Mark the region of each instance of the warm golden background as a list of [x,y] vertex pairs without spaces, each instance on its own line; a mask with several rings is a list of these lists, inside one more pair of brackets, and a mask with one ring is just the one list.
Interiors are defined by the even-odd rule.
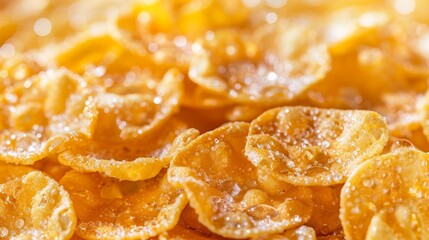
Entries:
[[75,0],[0,0],[0,239],[280,239],[429,239],[429,154],[429,98],[428,89],[429,67],[429,0],[299,0]]

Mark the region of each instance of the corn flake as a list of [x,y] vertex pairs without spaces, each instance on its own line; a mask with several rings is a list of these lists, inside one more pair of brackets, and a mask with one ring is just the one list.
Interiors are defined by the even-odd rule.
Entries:
[[5,162],[28,165],[49,155],[60,151],[65,148],[67,144],[71,145],[83,139],[92,137],[95,128],[95,124],[98,114],[93,98],[89,95],[79,90],[84,86],[84,81],[77,76],[67,71],[60,70],[44,72],[16,85],[0,96],[0,100],[2,104],[0,114],[2,128],[0,134],[0,141],[2,144],[2,148],[0,152],[0,160]]
[[[372,158],[359,166],[348,179],[341,192],[341,205],[340,216],[345,235],[347,239],[365,239],[365,236],[370,236],[370,239],[384,232],[389,232],[401,239],[406,239],[410,236],[421,236],[423,240],[428,237],[429,229],[427,211],[429,189],[427,186],[427,178],[429,155],[423,152],[413,149],[409,149],[403,148],[402,150]],[[380,230],[380,232],[374,232],[374,228]]]
[[411,21],[405,21],[400,18],[395,18],[391,11],[378,7],[371,8],[365,7],[351,6],[330,14],[327,21],[321,21],[332,60],[332,68],[325,79],[311,89],[307,94],[310,101],[310,105],[329,108],[373,109],[373,106],[382,105],[384,100],[383,95],[402,91],[422,94],[428,88],[427,79],[429,73],[428,54],[423,44],[429,35],[428,27]]
[[86,172],[98,172],[103,173],[110,177],[114,177],[123,180],[137,181],[154,177],[164,168],[168,166],[171,159],[178,151],[198,135],[198,131],[191,129],[186,131],[186,125],[179,121],[175,120],[171,120],[167,126],[153,138],[148,138],[143,141],[131,141],[120,143],[111,143],[104,141],[95,141],[83,142],[73,149],[65,151],[59,154],[58,158],[59,162],[76,170]]
[[104,90],[96,96],[97,108],[100,112],[95,132],[96,138],[108,141],[119,142],[126,140],[135,140],[149,137],[158,131],[170,118],[174,114],[178,112],[182,97],[183,92],[182,75],[179,71],[173,69],[165,73],[161,81],[144,75],[138,75],[130,80],[120,80],[115,83]]
[[69,193],[73,201],[79,221],[76,228],[76,234],[85,239],[110,239],[114,238],[135,239],[135,238],[144,239],[154,237],[163,232],[172,229],[179,222],[180,213],[187,203],[187,199],[184,193],[180,190],[174,189],[167,181],[167,176],[163,173],[149,180],[136,182],[122,181],[113,178],[105,177],[97,173],[87,174],[74,171],[70,171],[61,179],[60,183]]
[[1,215],[0,220],[2,228],[0,232],[4,238],[27,239],[68,239],[72,236],[76,222],[76,218],[72,202],[67,193],[57,182],[38,171],[32,171],[27,174],[13,179],[0,185],[0,207]]
[[53,58],[57,65],[65,67],[85,76],[88,80],[88,86],[98,89],[94,95],[100,115],[97,124],[96,135],[102,136],[109,141],[119,141],[145,137],[149,132],[153,132],[179,110],[184,89],[183,82],[183,75],[176,69],[168,69],[172,66],[156,65],[155,61],[151,55],[133,42],[128,40],[117,31],[113,30],[100,30],[99,34],[89,32],[77,37]]
[[254,165],[272,174],[279,179],[296,185],[317,186],[327,186],[344,183],[347,177],[360,163],[373,156],[380,154],[387,142],[388,136],[386,123],[380,115],[372,111],[320,109],[308,107],[284,107],[267,111],[252,122],[246,146],[245,154]]
[[387,122],[390,135],[399,138],[404,138],[410,140],[414,145],[420,149],[425,150],[429,150],[429,144],[424,134],[424,107],[425,97],[416,92],[398,92],[394,93],[382,94],[382,101],[373,109],[376,111],[386,117]]
[[128,40],[115,29],[110,27],[99,26],[98,30],[83,32],[72,39],[66,42],[62,45],[57,45],[57,51],[50,57],[52,62],[61,67],[65,67],[70,70],[79,74],[94,75],[98,77],[110,75],[126,74],[133,67],[140,68],[153,66],[153,61],[146,51],[133,42]]
[[[208,90],[225,96],[235,102],[246,103],[254,103],[268,105],[287,103],[299,96],[310,86],[322,79],[330,68],[330,59],[325,46],[317,41],[311,32],[291,22],[282,22],[282,24],[268,25],[262,27],[254,33],[253,40],[249,34],[230,31],[216,31],[210,39],[199,39],[194,43],[193,52],[189,73],[191,80]],[[281,44],[285,41],[290,41],[290,45]],[[302,36],[307,36],[304,41]]]
[[229,123],[215,130],[202,135],[193,141],[174,157],[169,170],[169,181],[174,185],[184,189],[190,201],[190,205],[198,215],[198,220],[211,231],[224,237],[241,238],[255,237],[267,234],[281,232],[286,229],[301,225],[309,219],[312,211],[311,191],[304,187],[296,187],[280,182],[261,172],[250,163],[243,154],[246,136],[248,132],[249,123]]
[[399,204],[398,204],[391,209],[383,209],[372,218],[368,228],[368,231],[365,239],[372,240],[379,239],[382,237],[392,239],[426,239],[429,235],[429,226],[426,222],[429,217],[428,212],[427,202],[423,201],[411,201]]

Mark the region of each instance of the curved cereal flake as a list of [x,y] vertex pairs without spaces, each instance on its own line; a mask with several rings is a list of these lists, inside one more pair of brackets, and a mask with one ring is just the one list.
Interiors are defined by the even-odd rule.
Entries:
[[[429,75],[429,55],[427,50],[424,45],[429,35],[429,27],[418,22],[412,21],[405,21],[401,19],[397,19],[392,21],[381,30],[381,34],[386,34],[380,38],[386,37],[389,39],[384,41],[385,45],[381,47],[392,61],[394,62],[394,66],[399,69],[399,74],[406,74],[415,86],[410,86],[410,88],[418,86],[418,82],[414,79],[421,79],[424,81]],[[427,87],[427,82],[423,85]]]
[[406,137],[410,137],[408,132],[410,132],[416,129],[421,129],[421,123],[422,117],[419,111],[420,105],[422,105],[424,100],[422,95],[415,92],[398,92],[396,93],[390,93],[382,95],[382,100],[378,106],[376,106],[374,110],[386,117],[386,119],[390,133],[397,137]]
[[396,205],[392,208],[388,209],[384,209],[372,217],[370,224],[369,224],[365,239],[371,240],[380,239],[380,237],[388,239],[426,239],[429,235],[429,224],[427,224],[427,219],[429,219],[429,209],[426,201],[419,201],[411,200]]
[[38,137],[39,133],[37,132],[26,133],[16,132],[4,132],[0,135],[0,141],[3,143],[2,148],[0,151],[0,161],[17,164],[30,165],[48,156],[49,154],[57,152],[68,144],[72,145],[79,141],[78,136],[68,135],[59,135],[51,137],[44,141],[40,141]]
[[286,229],[301,225],[309,219],[312,211],[311,191],[304,187],[296,187],[280,182],[261,172],[250,163],[243,154],[246,136],[248,132],[249,123],[230,123],[210,132],[203,134],[192,142],[175,156],[169,168],[169,181],[174,185],[184,189],[190,201],[190,205],[197,213],[199,222],[206,226],[210,231],[225,237],[240,238],[246,238],[281,232]]
[[412,239],[411,236],[419,236],[420,239],[425,239],[429,237],[429,217],[428,213],[429,195],[428,179],[429,163],[429,155],[423,152],[413,149],[402,148],[398,151],[375,157],[361,164],[351,175],[344,186],[341,193],[341,205],[340,216],[345,235],[347,239],[365,239],[366,236],[371,236],[370,239],[378,235],[374,232],[374,228],[391,233],[401,239]]
[[94,75],[98,77],[106,75],[125,74],[133,67],[149,67],[153,63],[146,51],[132,42],[127,40],[127,38],[114,29],[106,27],[94,32],[89,31],[81,33],[69,41],[62,45],[57,46],[58,50],[56,54],[51,58],[55,64],[61,67],[65,67],[70,70],[79,74]]
[[[371,70],[376,65],[385,65],[389,67],[391,72],[386,74],[400,81],[406,80],[412,82],[415,86],[409,86],[411,89],[418,86],[416,79],[421,80],[429,75],[429,57],[423,43],[426,42],[429,35],[429,27],[415,21],[406,21],[400,18],[395,18],[391,12],[384,9],[376,8],[371,11],[365,11],[365,8],[351,7],[335,12],[328,17],[327,23],[324,27],[326,41],[329,42],[329,49],[332,55],[336,56],[353,54],[358,53],[359,56],[357,65],[369,63],[371,64],[366,66]],[[337,34],[339,28],[347,28],[350,30],[342,34]],[[372,19],[372,21],[362,25],[362,18]],[[369,49],[373,52],[370,56],[363,53]],[[405,79],[397,79],[398,76],[405,77]],[[397,81],[391,85],[398,84]]]
[[61,179],[60,183],[68,191],[75,206],[78,222],[76,229],[76,234],[85,239],[114,239],[118,238],[125,239],[145,239],[156,236],[163,232],[174,228],[178,221],[182,210],[187,205],[187,199],[184,193],[180,190],[175,189],[167,182],[167,178],[163,172],[154,178],[144,181],[131,182],[127,181],[121,181],[113,178],[105,177],[97,173],[87,174],[74,171],[70,171]]
[[[162,80],[157,86],[156,91],[152,96],[148,96],[149,100],[145,110],[150,109],[148,112],[146,112],[144,117],[140,116],[134,117],[131,119],[125,119],[131,115],[139,115],[132,111],[137,111],[141,109],[133,109],[132,104],[129,109],[125,108],[120,117],[126,122],[126,126],[119,126],[121,139],[134,139],[145,135],[152,131],[159,129],[171,116],[179,111],[179,109],[183,93],[183,76],[177,69],[172,69],[165,74]],[[140,102],[135,102],[134,105],[138,104],[142,105],[147,99],[136,99]],[[123,105],[127,105],[127,100],[126,98]]]
[[[365,12],[362,8],[356,7],[351,7],[340,10],[327,15],[326,21],[323,27],[325,32],[324,36],[325,40],[328,44],[330,53],[334,55],[339,55],[348,53],[353,51],[353,49],[362,44],[369,43],[371,34],[376,34],[378,29],[386,25],[392,17],[388,11],[383,11],[377,8],[369,12]],[[365,25],[359,24],[363,14],[367,14],[367,17],[371,18],[373,21]],[[343,29],[345,28],[350,29],[342,34],[338,34],[338,29]]]
[[[289,22],[282,22],[277,24],[264,26],[255,32],[254,37],[248,34],[229,31],[219,31],[214,33],[214,37],[210,39],[200,39],[194,43],[193,52],[189,73],[191,80],[208,90],[225,96],[235,102],[244,103],[257,103],[271,106],[290,102],[300,95],[309,87],[323,78],[330,68],[330,59],[326,47],[315,39],[314,34],[302,26]],[[290,44],[283,44],[286,40]]]
[[98,113],[93,98],[82,90],[85,81],[65,70],[52,70],[40,74],[10,89],[0,96],[1,106],[0,116],[2,128],[0,130],[0,160],[4,162],[29,165],[51,154],[57,153],[69,145],[73,145],[81,139],[90,138],[93,134]]
[[100,79],[94,80],[93,84],[102,88],[95,96],[96,107],[100,113],[95,128],[95,138],[111,142],[120,142],[126,140],[133,140],[145,138],[156,133],[170,118],[174,114],[178,112],[183,93],[183,76],[177,69],[171,69],[165,73],[163,77],[159,78],[140,72],[133,72],[129,80],[125,79],[117,79],[108,86],[103,85],[104,79]]
[[171,120],[156,136],[140,141],[113,143],[93,140],[89,141],[84,141],[73,149],[63,152],[58,155],[59,162],[76,170],[86,172],[100,172],[110,177],[114,177],[123,180],[127,180],[134,181],[147,179],[156,176],[161,170],[169,165],[171,157],[175,155],[180,149],[187,145],[190,141],[198,136],[198,131],[193,129],[187,130],[185,125],[179,121],[175,120]]
[[417,147],[423,150],[429,150],[429,145],[424,133],[425,125],[424,121],[425,109],[425,97],[421,93],[410,91],[402,91],[398,92],[382,94],[381,100],[373,109],[385,117],[388,127],[390,135],[399,138],[404,138],[409,140]]
[[395,235],[394,231],[393,230],[389,225],[389,224],[385,222],[382,218],[381,214],[377,214],[372,218],[368,228],[368,231],[366,235],[365,239],[372,240],[383,238],[390,239],[398,239]]
[[[311,102],[305,104],[327,108],[356,109],[374,109],[370,106],[382,104],[384,94],[388,94],[400,92],[413,92],[421,94],[428,88],[427,79],[429,73],[428,62],[429,56],[423,47],[428,35],[427,27],[411,21],[404,21],[394,17],[390,11],[377,7],[368,11],[368,7],[359,7],[355,6],[337,11],[332,14],[333,19],[323,22],[326,40],[329,46],[332,59],[332,68],[323,81],[308,92],[308,97]],[[362,26],[363,19],[372,19]],[[341,29],[347,29],[344,33]]]
[[[115,22],[118,30],[125,33],[124,35],[129,36],[148,52],[156,63],[163,67],[175,67],[187,72],[189,64],[191,54],[190,54],[192,42],[188,40],[187,36],[182,35],[178,35],[176,24],[172,22],[177,22],[176,15],[179,10],[181,3],[161,0],[163,1],[143,2],[137,2],[131,6],[129,10],[123,14],[119,15]],[[143,15],[149,18],[148,21],[140,21]]]
[[120,141],[146,137],[155,132],[174,114],[178,112],[184,90],[183,81],[183,74],[178,70],[161,64],[157,64],[151,55],[137,44],[129,40],[114,29],[104,29],[97,33],[87,32],[83,33],[71,41],[54,57],[53,62],[61,67],[65,67],[84,76],[88,81],[89,86],[98,90],[94,95],[96,106],[100,113],[95,132],[98,137],[104,137],[106,141]]
[[295,228],[287,230],[284,232],[280,234],[275,234],[262,237],[254,238],[251,239],[253,240],[269,240],[267,239],[274,240],[316,240],[316,233],[314,229],[310,227],[303,225],[302,226]]
[[323,109],[307,107],[286,107],[268,110],[252,122],[247,140],[245,154],[255,166],[264,170],[281,180],[292,184],[308,186],[327,186],[344,183],[348,175],[362,162],[369,158],[380,154],[387,142],[388,136],[386,124],[382,116],[374,112],[357,110],[345,110]]
[[0,185],[0,213],[1,211],[0,221],[2,237],[14,239],[69,239],[73,234],[76,223],[76,218],[72,202],[68,194],[57,182],[38,171],[32,171],[25,175],[13,179]]

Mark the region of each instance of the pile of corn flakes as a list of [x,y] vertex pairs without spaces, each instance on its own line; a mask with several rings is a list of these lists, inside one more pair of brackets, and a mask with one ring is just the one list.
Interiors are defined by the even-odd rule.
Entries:
[[429,2],[425,0],[303,0],[60,0],[0,0],[0,239],[300,239],[374,239],[429,239],[429,153],[429,61]]

